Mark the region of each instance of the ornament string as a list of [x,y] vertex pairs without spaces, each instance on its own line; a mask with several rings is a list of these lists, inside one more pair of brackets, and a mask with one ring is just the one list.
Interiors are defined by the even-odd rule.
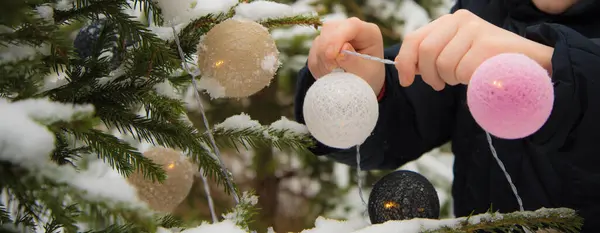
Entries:
[[204,125],[207,131],[211,145],[215,154],[220,165],[220,169],[225,179],[230,190],[232,190],[232,194],[236,205],[240,203],[240,199],[234,188],[231,177],[225,166],[213,135],[202,103],[200,98],[199,91],[195,77],[198,77],[198,72],[191,72],[185,60],[185,56],[178,37],[175,27],[171,26],[175,42],[178,48],[179,55],[182,62],[182,65],[185,71],[189,73],[192,77],[192,85],[194,89],[194,96],[196,100],[203,118]]
[[365,201],[362,189],[363,189],[363,177],[361,171],[361,167],[360,162],[361,164],[360,151],[360,145],[357,145],[356,148],[356,153],[357,171],[357,175],[356,173],[357,178],[357,182],[359,194],[362,202],[365,206],[367,206],[367,202]]
[[360,57],[364,59],[380,62],[386,64],[396,64],[394,61],[386,59],[383,59],[376,57],[368,55],[355,52],[347,50],[342,50],[343,53],[355,56]]
[[520,211],[524,211],[522,200],[519,195],[516,187],[512,181],[511,177],[507,171],[503,163],[499,158],[496,151],[492,141],[491,135],[487,132],[486,131],[486,136],[489,147],[493,156],[501,169],[504,173],[507,180],[508,181],[520,207]]
[[363,205],[364,211],[362,211],[363,217],[367,217],[368,219],[368,205],[364,197],[363,190],[363,185],[364,187],[363,181],[364,177],[362,172],[361,171],[361,166],[360,145],[356,145],[356,159],[357,165],[356,174],[358,193],[360,198]]
[[210,212],[213,223],[217,223],[218,221],[214,205],[214,201],[213,201],[211,193],[209,184],[207,179],[205,175],[204,177],[204,173],[203,169],[200,169],[200,174],[199,174],[203,182],[205,193],[206,194]]
[[[508,182],[511,187],[513,193],[517,200],[520,210],[521,211],[525,211],[524,208],[521,197],[519,195],[516,187],[512,181],[510,174],[507,171],[502,161],[500,160],[494,147],[491,135],[487,132],[486,131],[486,136],[488,144],[492,154],[496,161],[499,166],[503,172]],[[527,233],[532,233],[527,227],[523,226],[523,230]]]

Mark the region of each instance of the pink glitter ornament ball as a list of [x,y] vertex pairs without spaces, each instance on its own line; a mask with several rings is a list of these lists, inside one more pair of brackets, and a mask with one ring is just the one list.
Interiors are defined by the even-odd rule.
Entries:
[[554,91],[552,82],[547,71],[536,62],[523,54],[505,53],[490,58],[481,64],[471,78],[467,91],[467,101],[471,114],[479,125],[485,130],[496,137],[506,139],[517,139],[527,137],[539,130],[545,123],[549,117],[553,106],[554,98]]

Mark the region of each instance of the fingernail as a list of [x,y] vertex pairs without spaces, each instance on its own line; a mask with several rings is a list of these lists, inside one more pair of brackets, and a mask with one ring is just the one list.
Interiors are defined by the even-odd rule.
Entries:
[[341,61],[345,61],[347,57],[344,53],[339,53],[337,57],[339,61],[340,60]]

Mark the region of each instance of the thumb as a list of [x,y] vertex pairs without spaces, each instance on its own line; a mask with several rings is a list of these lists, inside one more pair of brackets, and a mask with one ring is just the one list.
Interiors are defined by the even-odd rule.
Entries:
[[[336,59],[337,65],[347,71],[352,71],[360,67],[360,62],[364,62],[360,58],[355,56],[349,55],[341,51]],[[352,45],[346,42],[342,45],[341,50],[347,50],[352,52],[356,52]]]

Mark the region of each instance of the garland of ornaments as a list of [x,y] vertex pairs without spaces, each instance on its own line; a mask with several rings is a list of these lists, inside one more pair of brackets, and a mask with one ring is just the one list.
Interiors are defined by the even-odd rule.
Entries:
[[[554,101],[553,85],[546,71],[534,61],[521,54],[500,54],[485,61],[474,73],[467,90],[467,103],[474,119],[485,131],[499,138],[512,139],[527,137],[540,129],[549,117]],[[242,98],[255,94],[270,84],[279,66],[279,52],[272,37],[266,28],[254,21],[232,18],[214,26],[203,38],[198,45],[198,68],[202,72],[201,87],[213,98]],[[306,94],[303,107],[307,129],[315,139],[330,147],[344,149],[356,147],[358,170],[360,174],[360,161],[359,146],[371,135],[379,116],[378,101],[371,87],[360,77],[339,69],[315,81]],[[417,173],[406,171],[396,171],[385,176],[376,183],[369,197],[368,212],[372,223],[413,218],[439,218],[439,201],[433,185],[424,177]],[[180,159],[178,152],[163,148],[155,148],[143,154],[165,167],[169,177],[163,185],[151,184],[135,175],[129,178],[130,182],[140,189],[140,196],[156,210],[169,212],[183,200],[189,191],[194,171],[188,161]],[[232,187],[231,178],[223,163],[218,149],[210,131],[198,93],[199,89],[195,79],[201,73],[191,71],[185,61],[176,32],[173,28],[184,69],[191,74],[197,100],[203,115],[205,125],[209,132],[213,149],[228,183]],[[391,65],[393,61],[370,57],[360,54],[352,54]],[[491,149],[500,166],[505,169],[496,154],[488,134]],[[234,200],[239,204],[239,197],[234,193]]]
[[[540,129],[549,118],[554,102],[553,84],[546,70],[533,60],[523,54],[505,53],[490,58],[483,62],[474,73],[467,89],[467,104],[474,119],[486,132],[491,152],[504,173],[513,190],[522,211],[522,202],[513,183],[502,162],[497,156],[490,134],[502,139],[516,139],[530,136]],[[356,75],[337,70],[317,80],[308,90],[303,104],[304,116],[308,130],[315,139],[330,147],[344,149],[356,146],[359,157],[358,148],[371,134],[376,124],[378,116],[378,104],[375,94],[368,84]],[[380,223],[390,220],[401,220],[413,218],[439,218],[439,201],[433,185],[423,176],[410,171],[396,171],[385,176],[376,183],[369,197],[368,210],[372,224]],[[388,64],[395,62],[348,51],[341,51],[348,54]],[[357,159],[357,169],[360,174],[360,158]]]

